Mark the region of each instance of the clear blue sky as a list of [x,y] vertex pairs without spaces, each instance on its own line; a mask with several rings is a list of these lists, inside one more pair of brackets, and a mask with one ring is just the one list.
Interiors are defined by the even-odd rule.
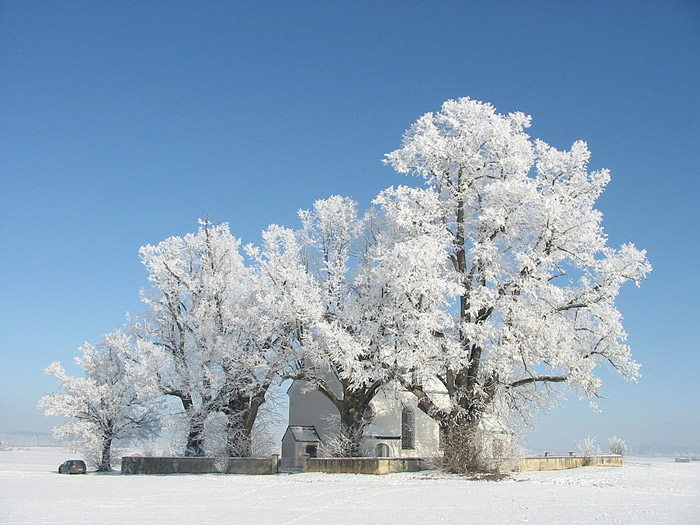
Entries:
[[244,242],[259,242],[261,230],[271,222],[297,227],[296,211],[332,194],[351,195],[364,207],[383,187],[417,182],[381,165],[383,154],[399,147],[403,131],[423,113],[438,109],[445,99],[466,96],[493,103],[502,113],[517,110],[533,115],[531,134],[563,149],[579,138],[589,142],[593,168],[610,167],[613,179],[599,203],[611,245],[630,241],[647,250],[655,270],[641,288],[625,287],[619,301],[635,357],[644,366],[637,386],[605,372],[603,413],[595,413],[575,398],[541,420],[529,443],[533,449],[568,450],[574,440],[590,434],[604,440],[617,433],[631,444],[665,442],[700,449],[700,366],[699,249],[700,81],[700,4],[694,1],[538,2],[32,2],[0,0],[0,149],[2,252],[0,319],[0,431],[46,431],[56,422],[35,408],[39,397],[57,386],[42,370],[54,360],[69,365],[84,340],[94,342],[124,320],[126,311],[143,311],[137,292],[148,283],[137,253],[140,246],[197,229],[197,219],[207,213],[213,222],[227,221]]

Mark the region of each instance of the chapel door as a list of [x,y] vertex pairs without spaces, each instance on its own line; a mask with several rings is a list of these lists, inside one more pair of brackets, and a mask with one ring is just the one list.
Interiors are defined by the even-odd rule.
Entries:
[[384,443],[380,443],[376,445],[376,457],[389,457],[389,447]]

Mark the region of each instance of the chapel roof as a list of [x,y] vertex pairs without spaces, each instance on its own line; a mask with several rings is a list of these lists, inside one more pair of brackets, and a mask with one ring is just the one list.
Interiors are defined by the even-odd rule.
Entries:
[[288,429],[295,441],[300,442],[320,442],[320,439],[316,431],[315,427],[311,426],[289,426]]

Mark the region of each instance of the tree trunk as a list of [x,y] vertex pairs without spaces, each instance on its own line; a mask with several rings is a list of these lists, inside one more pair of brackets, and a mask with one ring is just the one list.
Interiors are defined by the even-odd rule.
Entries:
[[204,423],[198,420],[190,419],[189,429],[185,451],[185,457],[202,457],[205,455],[204,444]]
[[345,391],[342,406],[340,412],[341,434],[343,441],[348,444],[347,455],[351,457],[357,457],[361,456],[361,441],[363,436],[364,420],[364,414],[370,402],[364,402],[364,396],[355,395],[351,392]]
[[478,424],[469,422],[465,417],[441,424],[441,429],[444,436],[443,445],[444,449],[443,464],[446,471],[456,473],[467,473],[486,472],[490,470],[487,452],[484,448],[483,437],[478,428]]
[[348,380],[341,380],[342,388],[342,398],[338,398],[326,382],[320,382],[317,386],[319,392],[326,396],[336,408],[340,417],[340,431],[338,449],[332,452],[342,457],[361,457],[361,444],[365,421],[364,417],[377,391],[384,383],[378,380],[374,383],[359,390],[352,389]]
[[265,403],[265,396],[268,386],[263,386],[254,396],[240,395],[231,395],[228,403],[224,408],[224,413],[227,417],[226,442],[225,448],[226,454],[230,457],[249,457],[252,453],[252,432],[260,407]]
[[107,472],[111,471],[111,455],[112,437],[105,437],[102,442],[102,446],[100,463],[97,470],[101,472]]
[[227,422],[226,433],[225,455],[228,457],[249,457],[251,454],[251,432],[247,430],[238,417],[229,417]]
[[193,401],[188,397],[184,396],[180,398],[188,420],[188,431],[187,442],[185,448],[185,457],[202,457],[205,455],[204,444],[205,439],[204,434],[204,419],[200,413],[195,411]]

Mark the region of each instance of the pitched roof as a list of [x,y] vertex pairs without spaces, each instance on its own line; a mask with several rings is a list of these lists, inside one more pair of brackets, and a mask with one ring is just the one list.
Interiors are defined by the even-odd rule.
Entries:
[[315,427],[311,426],[289,426],[287,431],[291,433],[295,441],[300,442],[320,442],[320,439],[315,429]]

